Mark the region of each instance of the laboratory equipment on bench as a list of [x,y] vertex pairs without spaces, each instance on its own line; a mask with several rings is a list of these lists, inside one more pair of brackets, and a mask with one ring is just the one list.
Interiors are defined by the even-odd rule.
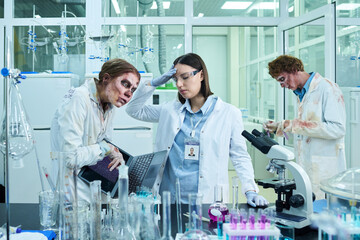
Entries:
[[[294,159],[294,154],[289,150],[281,146],[275,141],[266,135],[254,129],[251,134],[245,130],[241,134],[255,147],[268,157],[271,159],[267,167],[268,172],[277,173],[278,177],[269,179],[259,180],[257,183],[265,188],[273,188],[278,197],[275,203],[276,212],[275,221],[285,225],[292,226],[296,228],[302,228],[310,225],[310,217],[313,212],[313,197],[311,183],[307,174],[301,167],[301,166],[290,160]],[[289,179],[285,178],[286,169],[290,171],[294,179]]]
[[255,209],[251,208],[246,212],[244,208],[239,211],[232,209],[230,215],[230,223],[223,223],[223,232],[226,239],[279,239],[280,234],[280,230],[274,225],[273,216],[270,211],[266,211],[259,208],[257,220],[256,218]]
[[0,149],[5,155],[5,150],[7,142],[6,135],[7,131],[6,126],[6,122],[8,118],[9,146],[9,154],[13,159],[13,168],[22,168],[24,165],[22,160],[24,156],[31,152],[34,146],[33,133],[30,123],[23,104],[21,96],[19,92],[18,85],[21,82],[20,79],[25,79],[26,77],[20,74],[20,70],[16,69],[10,69],[4,68],[1,70],[1,74],[9,79],[10,90],[9,91],[9,107],[6,115],[4,110],[0,139]]
[[118,214],[118,222],[116,238],[118,240],[135,240],[135,238],[132,227],[129,225],[128,214],[128,166],[124,165],[120,165],[119,170],[119,175],[118,184],[119,188],[118,193],[118,207],[119,205]]
[[184,233],[181,237],[180,239],[183,240],[208,240],[209,238],[207,234],[203,231],[202,230],[202,194],[189,193],[189,230]]
[[179,178],[176,178],[176,192],[175,199],[176,203],[177,219],[177,225],[178,233],[183,233],[182,228],[182,220],[181,213],[182,215],[181,206],[181,194],[180,183]]
[[326,193],[327,209],[319,214],[313,215],[312,218],[314,224],[318,227],[319,235],[319,239],[334,239],[335,236],[338,239],[360,239],[360,168],[351,168],[340,173],[330,178],[320,182],[320,189]]
[[239,177],[238,176],[234,176],[233,178],[232,176],[232,198],[233,204],[232,209],[236,209],[237,211],[238,207],[238,190],[239,184],[238,186],[239,181]]
[[163,207],[163,231],[162,235],[161,240],[174,240],[174,239],[171,235],[171,193],[168,191],[164,191],[163,194],[162,198],[163,202],[162,201]]
[[90,240],[102,239],[101,238],[101,181],[99,180],[95,180],[90,183],[90,195],[91,193],[90,200],[91,200],[90,205],[90,214],[91,219],[90,224]]

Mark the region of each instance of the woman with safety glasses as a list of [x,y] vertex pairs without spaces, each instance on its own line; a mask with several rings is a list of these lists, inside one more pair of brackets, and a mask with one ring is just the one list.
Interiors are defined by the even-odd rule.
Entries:
[[[268,204],[266,199],[257,194],[258,188],[254,181],[254,170],[246,148],[245,140],[241,135],[243,128],[241,111],[235,107],[222,101],[219,97],[213,95],[210,89],[208,73],[206,66],[201,57],[193,53],[190,53],[179,57],[173,62],[173,66],[169,71],[160,77],[140,85],[132,100],[126,110],[129,115],[140,120],[159,123],[156,138],[156,151],[168,149],[169,153],[164,172],[159,174],[157,181],[161,182],[160,191],[170,191],[175,200],[175,186],[176,178],[179,178],[181,187],[181,202],[188,203],[188,193],[202,193],[204,203],[212,203],[214,199],[214,187],[218,184],[222,186],[224,191],[224,201],[228,202],[229,189],[228,164],[229,156],[242,183],[242,192],[246,194],[248,203],[253,206],[263,206]],[[178,99],[161,105],[145,105],[146,100],[151,97],[156,87],[166,83],[171,77],[175,81],[178,91]],[[194,153],[189,154],[190,150]]]

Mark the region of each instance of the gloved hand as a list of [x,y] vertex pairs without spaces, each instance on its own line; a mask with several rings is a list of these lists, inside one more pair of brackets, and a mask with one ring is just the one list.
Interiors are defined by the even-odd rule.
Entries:
[[112,161],[109,163],[108,168],[110,168],[110,172],[111,171],[120,165],[125,164],[125,162],[122,155],[119,151],[118,148],[114,147],[109,155],[109,156]]
[[247,202],[250,206],[254,207],[261,206],[267,206],[269,203],[266,199],[257,193],[253,191],[249,191],[247,192],[246,193]]
[[173,67],[175,66],[173,65],[168,72],[164,74],[157,78],[151,80],[150,85],[151,83],[151,86],[157,87],[164,84],[169,80],[170,80],[173,75],[175,74],[177,69]]
[[280,124],[280,122],[266,121],[268,122],[263,123],[263,127],[265,130],[270,132],[271,133],[275,132],[278,128]]

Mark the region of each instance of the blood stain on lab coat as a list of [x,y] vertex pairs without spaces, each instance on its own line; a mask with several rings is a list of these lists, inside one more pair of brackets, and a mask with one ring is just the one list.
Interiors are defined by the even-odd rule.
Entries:
[[306,128],[308,129],[315,128],[319,125],[318,124],[317,122],[307,121],[302,120],[298,119],[294,119],[296,120],[293,120],[293,127],[295,126],[299,128]]

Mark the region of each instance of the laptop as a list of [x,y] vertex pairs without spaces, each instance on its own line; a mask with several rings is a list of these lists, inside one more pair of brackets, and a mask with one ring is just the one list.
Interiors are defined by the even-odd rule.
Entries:
[[[167,154],[167,150],[146,154],[137,156],[133,156],[112,143],[111,144],[118,148],[124,159],[126,164],[129,168],[128,172],[129,180],[129,193],[136,192],[138,186],[139,187],[144,186],[152,189],[155,183],[155,181],[161,169],[162,165],[165,165]],[[93,180],[101,180],[101,189],[105,194],[109,191],[112,198],[119,196],[118,195],[118,169],[109,170],[108,166],[111,161],[110,157],[106,156],[103,160],[99,161],[95,165],[82,167],[78,175],[79,178],[90,184]]]

